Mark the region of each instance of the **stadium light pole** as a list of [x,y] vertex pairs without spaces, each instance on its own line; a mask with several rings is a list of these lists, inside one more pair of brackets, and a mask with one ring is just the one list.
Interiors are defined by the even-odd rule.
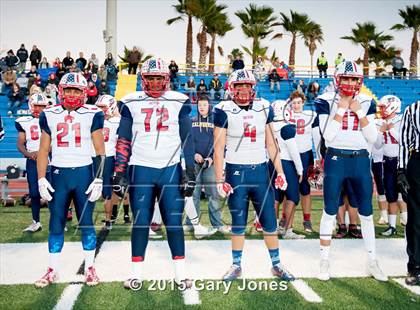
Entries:
[[106,56],[110,52],[116,60],[117,56],[117,0],[106,0],[106,28],[103,32],[103,38],[106,44]]

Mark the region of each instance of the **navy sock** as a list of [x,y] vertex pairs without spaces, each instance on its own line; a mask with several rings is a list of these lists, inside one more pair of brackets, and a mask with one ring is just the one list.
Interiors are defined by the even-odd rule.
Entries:
[[276,266],[276,265],[280,264],[279,249],[280,248],[277,248],[273,249],[268,249],[270,257],[272,264],[272,266]]
[[240,250],[232,250],[232,254],[233,262],[234,265],[241,266],[242,252],[244,251]]

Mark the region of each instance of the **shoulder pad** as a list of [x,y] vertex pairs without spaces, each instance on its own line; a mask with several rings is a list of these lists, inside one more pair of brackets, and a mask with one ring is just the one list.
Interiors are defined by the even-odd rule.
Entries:
[[337,100],[339,95],[334,92],[327,92],[325,93],[324,93],[318,96],[317,99],[320,99],[330,102],[334,99],[334,96]]
[[22,116],[18,118],[14,121],[17,122],[18,122],[18,123],[31,121],[33,118],[33,116]]
[[163,94],[162,99],[178,100],[184,102],[188,100],[189,98],[188,96],[182,93],[175,91],[167,91]]
[[137,92],[133,92],[129,94],[128,94],[119,100],[123,103],[125,103],[136,100],[143,100],[149,97],[143,92],[145,91],[135,91]]

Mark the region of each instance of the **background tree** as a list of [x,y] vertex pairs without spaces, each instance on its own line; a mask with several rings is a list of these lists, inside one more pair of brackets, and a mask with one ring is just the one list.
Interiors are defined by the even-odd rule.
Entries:
[[369,63],[374,63],[376,66],[375,71],[375,75],[380,77],[381,73],[385,72],[385,68],[384,67],[391,64],[393,58],[395,57],[397,50],[394,46],[382,45],[377,45],[375,46],[370,46],[369,49]]
[[[211,43],[209,51],[209,61],[208,72],[214,72],[215,54],[216,40],[217,36],[222,37],[228,32],[234,29],[228,18],[227,14],[220,11],[214,19],[208,24],[207,31],[211,38]],[[218,44],[218,50],[220,55],[222,56],[224,55],[223,48]]]
[[396,24],[390,29],[394,30],[398,30],[413,29],[413,35],[411,43],[410,62],[410,70],[411,74],[417,76],[418,71],[417,64],[417,57],[419,49],[419,43],[418,38],[420,27],[420,6],[412,5],[414,6],[406,6],[405,10],[400,9],[399,14],[403,20],[403,24]]
[[305,46],[307,46],[309,50],[310,56],[311,75],[312,75],[313,69],[313,58],[315,51],[317,47],[317,43],[322,43],[323,39],[323,33],[320,25],[312,21],[311,20],[302,30],[302,34],[304,41]]

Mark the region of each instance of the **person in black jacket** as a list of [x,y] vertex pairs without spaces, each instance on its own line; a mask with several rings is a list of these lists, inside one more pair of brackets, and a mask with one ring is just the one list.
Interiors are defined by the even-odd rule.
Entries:
[[232,64],[232,68],[234,72],[236,70],[243,69],[245,66],[243,60],[242,60],[240,55],[237,55],[235,59]]
[[29,56],[28,52],[25,47],[23,43],[22,43],[20,48],[17,50],[16,55],[19,58],[20,62],[18,66],[18,72],[22,72],[24,71],[26,67],[26,63]]
[[98,91],[99,95],[105,95],[110,94],[110,89],[108,85],[106,80],[101,80],[100,84],[98,88]]
[[83,70],[86,66],[87,65],[87,61],[84,57],[84,56],[83,52],[79,52],[79,57],[80,58],[76,59],[76,64],[79,68],[79,69],[83,71]]
[[5,62],[7,67],[9,67],[13,69],[16,69],[16,67],[19,63],[19,61],[18,57],[15,56],[13,50],[9,50],[7,53],[7,56],[5,58]]
[[178,70],[178,66],[174,60],[171,60],[170,64],[168,67],[170,71],[170,77],[171,89],[173,90],[177,90],[178,88],[178,79],[177,74]]
[[36,45],[34,45],[30,54],[29,58],[32,66],[36,66],[37,69],[39,64],[40,63],[42,58],[42,54],[40,50],[38,49]]
[[11,91],[8,95],[9,100],[8,107],[8,115],[11,116],[16,114],[17,110],[23,103],[24,99],[24,95],[21,90],[19,85],[15,83],[14,83]]
[[214,76],[212,80],[211,81],[209,86],[211,99],[213,100],[217,99],[218,100],[222,100],[224,96],[224,91],[223,86],[218,76],[218,74],[214,74]]
[[72,65],[74,64],[74,60],[71,56],[70,52],[68,51],[66,52],[66,56],[67,57],[63,58],[62,64],[63,63],[65,69],[66,67],[66,70],[69,70]]
[[208,90],[207,85],[205,83],[204,79],[201,79],[198,85],[197,86],[197,92],[198,96],[201,96],[202,94],[206,94]]

